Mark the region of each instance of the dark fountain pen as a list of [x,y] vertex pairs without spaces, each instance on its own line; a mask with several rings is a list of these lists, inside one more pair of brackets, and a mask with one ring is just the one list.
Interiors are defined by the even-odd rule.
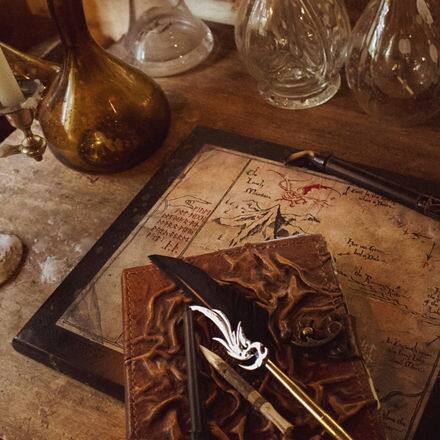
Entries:
[[202,399],[201,401],[198,379],[198,373],[196,349],[196,345],[194,332],[193,313],[189,307],[186,307],[184,313],[183,319],[184,327],[185,349],[187,368],[188,399],[190,408],[191,422],[191,440],[209,440],[210,437],[204,413]]
[[351,163],[338,159],[331,155],[321,155],[309,150],[291,154],[285,161],[288,165],[296,161],[305,160],[307,165],[317,170],[346,180],[388,198],[393,201],[401,204],[435,219],[440,219],[440,199],[416,191],[407,187],[401,185]]

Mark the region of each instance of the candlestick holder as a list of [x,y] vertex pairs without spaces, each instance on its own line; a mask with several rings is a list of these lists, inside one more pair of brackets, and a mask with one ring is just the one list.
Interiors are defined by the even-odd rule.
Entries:
[[23,102],[10,107],[3,107],[0,103],[0,115],[4,115],[12,127],[22,130],[25,136],[21,144],[16,145],[6,144],[0,148],[0,158],[2,158],[17,154],[23,153],[37,161],[41,161],[47,145],[46,139],[32,132],[32,124],[35,118],[36,111],[45,88],[39,80],[17,80],[25,98]]

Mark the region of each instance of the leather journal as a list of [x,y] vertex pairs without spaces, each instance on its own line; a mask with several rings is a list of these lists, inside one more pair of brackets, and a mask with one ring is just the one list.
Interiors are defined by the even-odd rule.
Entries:
[[[385,439],[371,380],[360,355],[355,336],[355,329],[337,280],[332,258],[321,235],[301,235],[293,237],[240,247],[188,258],[189,262],[199,267],[221,282],[238,284],[269,312],[269,325],[274,341],[272,356],[279,366],[301,385],[316,402],[341,423],[354,439]],[[122,278],[125,349],[124,361],[126,380],[127,436],[129,440],[165,440],[190,439],[190,416],[187,396],[185,359],[182,320],[184,307],[192,301],[152,264],[124,270]],[[253,409],[201,356],[198,356],[200,390],[212,439],[238,439],[242,440],[277,439],[282,438],[274,426]],[[314,439],[327,438],[319,424],[264,370],[253,372],[237,369],[238,373],[256,388],[294,427],[295,439]],[[195,318],[195,328],[199,341],[231,364],[221,346],[211,339],[216,335],[215,328],[199,313]]]

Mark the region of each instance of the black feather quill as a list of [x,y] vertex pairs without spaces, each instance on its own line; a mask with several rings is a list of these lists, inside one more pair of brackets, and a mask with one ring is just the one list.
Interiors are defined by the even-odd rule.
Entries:
[[213,309],[221,310],[227,317],[231,323],[232,329],[236,329],[239,322],[242,322],[243,329],[246,336],[253,341],[258,341],[270,346],[271,339],[268,329],[269,317],[267,311],[259,306],[244,290],[237,285],[233,284],[220,284],[201,269],[181,259],[158,255],[150,255],[150,260],[180,288],[191,296],[198,304]]

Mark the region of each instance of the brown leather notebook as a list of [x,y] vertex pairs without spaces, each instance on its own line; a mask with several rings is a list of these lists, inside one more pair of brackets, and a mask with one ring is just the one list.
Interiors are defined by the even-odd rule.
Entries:
[[[334,271],[333,261],[322,236],[310,235],[290,238],[245,246],[188,258],[191,263],[197,265],[219,281],[235,283],[247,290],[270,315],[270,329],[276,341],[270,356],[282,369],[304,386],[310,396],[341,423],[354,439],[385,439],[369,377],[357,348],[352,320],[349,314]],[[131,440],[173,440],[189,438],[190,419],[186,385],[186,373],[182,321],[184,306],[192,301],[154,266],[150,265],[124,270],[123,275],[123,306],[125,341],[126,400],[127,416],[127,438]],[[198,360],[200,369],[200,387],[210,431],[213,439],[228,439],[253,440],[282,438],[276,428],[258,413],[226,382],[214,371],[200,355]],[[268,399],[281,414],[295,426],[295,438],[318,440],[323,433],[320,426],[264,369],[254,372],[237,369],[239,373]],[[200,313],[195,318],[196,331],[201,343],[231,363],[219,344],[211,339],[218,333]]]

